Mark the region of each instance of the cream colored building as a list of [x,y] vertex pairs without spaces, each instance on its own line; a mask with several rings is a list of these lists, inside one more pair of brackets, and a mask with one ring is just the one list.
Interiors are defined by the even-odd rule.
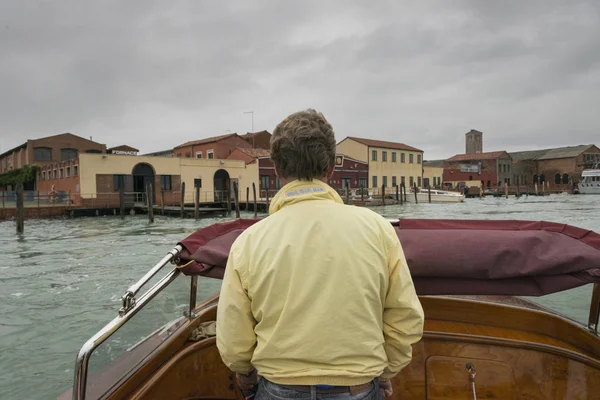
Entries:
[[195,186],[200,186],[200,202],[211,202],[222,200],[228,184],[232,187],[234,182],[238,182],[240,202],[246,202],[246,187],[252,189],[252,184],[259,186],[258,163],[248,164],[239,160],[227,160],[116,155],[88,154],[79,154],[77,194],[83,200],[118,194],[121,184],[129,195],[134,194],[140,197],[149,183],[153,185],[156,202],[160,204],[160,197],[164,191],[167,198],[175,202],[181,196],[181,183],[185,183],[185,203],[194,203]]
[[442,186],[443,175],[444,167],[444,160],[433,160],[429,161],[424,161],[423,166],[423,186],[426,187],[429,185],[433,188],[441,188]]
[[389,188],[399,185],[403,183],[407,186],[414,184],[422,188],[423,183],[423,151],[402,143],[391,142],[376,140],[353,137],[347,137],[337,144],[337,152],[344,154],[361,161],[368,162],[369,168],[369,187],[373,189],[375,193],[384,185]]

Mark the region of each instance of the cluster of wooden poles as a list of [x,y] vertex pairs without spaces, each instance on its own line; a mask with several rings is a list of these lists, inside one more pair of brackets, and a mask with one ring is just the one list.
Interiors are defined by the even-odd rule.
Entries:
[[[403,183],[395,186],[395,200],[402,204],[407,202],[406,186]],[[386,186],[382,185],[381,189],[382,201],[382,205],[385,205],[386,191]],[[418,203],[418,189],[416,184],[414,184],[413,187],[415,202]],[[360,189],[361,197],[361,203],[364,203],[365,188],[361,187]],[[349,191],[346,187],[345,191],[346,203],[349,204],[350,202]],[[431,203],[431,188],[432,187],[428,186],[428,202]]]

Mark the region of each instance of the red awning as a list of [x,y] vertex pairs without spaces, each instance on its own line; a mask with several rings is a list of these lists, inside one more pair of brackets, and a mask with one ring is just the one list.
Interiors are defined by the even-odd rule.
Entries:
[[[401,219],[396,230],[404,251],[417,291],[421,295],[504,295],[539,296],[581,286],[590,283],[600,283],[600,234],[563,224],[525,221]],[[220,279],[223,275],[230,247],[236,238],[248,227],[256,223],[258,219],[246,219],[217,224],[198,230],[180,243],[184,247],[180,263],[182,272],[187,275],[202,275]]]

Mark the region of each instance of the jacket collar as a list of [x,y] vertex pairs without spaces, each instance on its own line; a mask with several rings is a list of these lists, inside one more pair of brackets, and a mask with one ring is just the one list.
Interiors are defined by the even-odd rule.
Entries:
[[313,181],[305,181],[295,180],[282,187],[276,195],[272,199],[269,210],[269,215],[273,214],[283,208],[290,205],[305,201],[316,200],[324,200],[333,201],[337,203],[344,204],[342,199],[337,192],[323,181],[314,179]]

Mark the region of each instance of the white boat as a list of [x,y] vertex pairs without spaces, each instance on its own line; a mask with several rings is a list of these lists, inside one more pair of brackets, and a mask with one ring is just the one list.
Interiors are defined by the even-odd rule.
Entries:
[[580,194],[600,194],[600,163],[596,163],[592,169],[583,170],[582,175],[580,181],[578,185],[578,190]]
[[[463,202],[465,198],[465,195],[457,192],[446,191],[440,190],[435,190],[431,189],[431,203],[454,203]],[[417,199],[419,203],[425,203],[429,202],[429,193],[427,189],[420,189],[417,193]],[[409,191],[411,192],[407,192],[406,199],[407,202],[415,202],[414,190]]]

